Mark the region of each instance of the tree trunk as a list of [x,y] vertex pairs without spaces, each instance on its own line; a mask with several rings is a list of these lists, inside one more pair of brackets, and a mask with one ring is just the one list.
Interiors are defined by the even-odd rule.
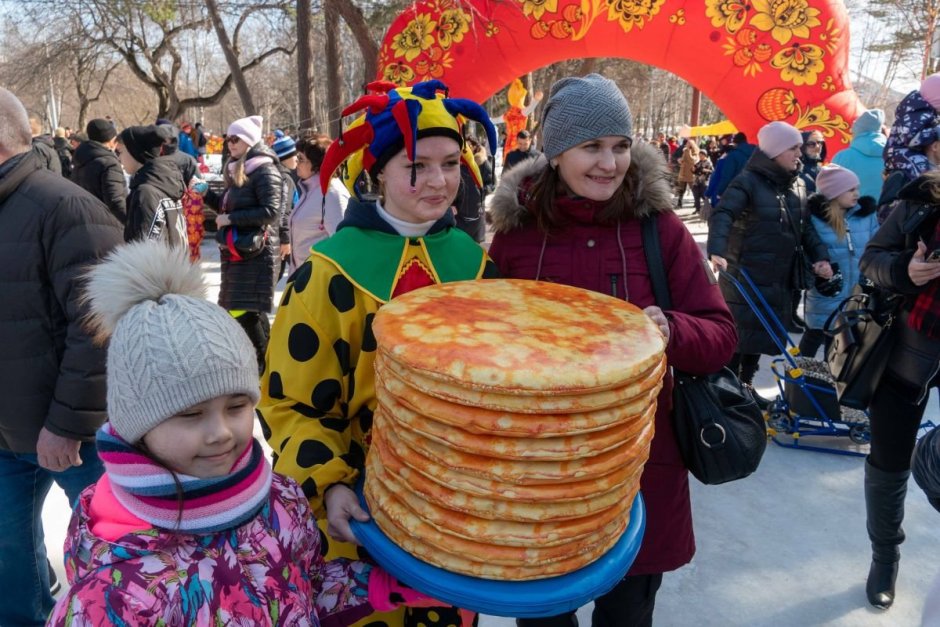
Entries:
[[[311,73],[312,65],[312,15],[311,0],[297,0],[297,35],[298,39],[297,60],[299,107],[299,118],[298,127],[302,129],[320,127],[313,121],[313,90]],[[332,77],[336,74],[327,74]]]
[[376,79],[377,75],[378,51],[378,45],[374,38],[364,17],[361,9],[350,0],[335,0],[336,9],[352,32],[360,49],[364,62],[364,76],[363,85]]
[[238,59],[220,16],[216,0],[205,0],[205,4],[208,11],[234,82],[245,112],[246,116],[257,115],[257,110],[254,104]]
[[326,76],[331,77],[327,82],[327,114],[329,129],[329,134],[333,137],[338,137],[342,129],[341,118],[342,100],[342,72],[339,40],[340,14],[338,7],[339,0],[324,0]]

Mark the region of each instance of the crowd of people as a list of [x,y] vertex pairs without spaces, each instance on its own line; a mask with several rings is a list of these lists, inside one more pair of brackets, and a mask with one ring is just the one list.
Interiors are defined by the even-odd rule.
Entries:
[[[940,383],[940,182],[940,74],[929,77],[899,105],[891,131],[881,110],[866,111],[854,121],[851,144],[828,159],[825,135],[777,121],[759,128],[754,145],[743,132],[716,138],[642,137],[634,133],[632,113],[621,86],[597,74],[563,78],[551,86],[535,132],[520,131],[497,176],[495,127],[479,103],[447,97],[445,85],[435,80],[404,88],[379,87],[350,108],[366,114],[338,139],[315,132],[266,134],[259,115],[236,119],[226,128],[220,184],[209,185],[205,158],[211,142],[200,126],[163,121],[118,129],[110,118],[95,118],[78,134],[60,128],[47,137],[14,94],[0,88],[0,241],[10,254],[0,273],[11,297],[0,308],[0,340],[8,350],[0,374],[0,492],[19,505],[0,516],[0,625],[225,624],[237,618],[250,624],[416,626],[475,624],[475,618],[405,587],[363,555],[349,522],[369,520],[352,488],[363,470],[376,405],[372,319],[386,302],[415,289],[442,282],[500,277],[559,282],[630,301],[654,321],[666,340],[668,365],[694,375],[731,367],[759,403],[767,404],[752,388],[761,357],[779,348],[724,275],[749,276],[789,331],[803,331],[799,350],[810,358],[829,345],[822,323],[854,290],[879,289],[903,295],[890,362],[871,403],[871,452],[865,463],[866,522],[873,555],[865,589],[870,605],[887,610],[894,601],[907,481],[928,391]],[[650,457],[640,481],[648,514],[644,542],[626,577],[594,602],[595,627],[651,626],[662,576],[692,561],[695,550],[688,477],[672,427],[672,378],[667,373],[659,400]],[[62,487],[75,509],[64,548],[69,590],[56,601],[54,572],[47,560],[40,514],[52,482]],[[199,263],[208,209],[213,211],[222,272],[217,305],[207,302]],[[655,301],[641,231],[651,221],[658,232],[672,303],[665,311]],[[940,440],[918,446],[918,481],[934,499],[940,494]],[[677,213],[687,192],[708,226],[707,261]],[[577,626],[573,612],[553,617],[516,619],[520,627]],[[273,453],[271,460],[251,434],[256,418]],[[276,283],[287,274],[286,287],[273,319]],[[395,106],[407,98],[409,117]]]

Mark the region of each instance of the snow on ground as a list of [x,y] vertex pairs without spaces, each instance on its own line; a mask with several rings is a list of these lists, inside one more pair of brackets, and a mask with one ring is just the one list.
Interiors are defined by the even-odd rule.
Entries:
[[[867,606],[864,587],[871,555],[865,528],[863,492],[863,458],[789,449],[769,443],[761,467],[749,478],[721,486],[704,486],[691,479],[695,529],[698,551],[692,564],[666,575],[657,599],[654,623],[658,627],[710,626],[787,627],[818,625],[856,627],[918,625],[926,593],[940,568],[936,557],[940,539],[940,515],[927,502],[923,493],[911,480],[904,526],[908,540],[903,544],[895,607],[884,613]],[[64,493],[53,487],[43,514],[49,553],[61,581],[65,581],[62,563],[62,544],[70,513]],[[207,279],[215,294],[219,283],[218,252],[210,239],[202,246]],[[776,385],[764,359],[756,383],[759,391],[766,397],[776,396]],[[833,438],[803,438],[803,443],[861,451],[845,437]],[[705,244],[705,226],[686,209],[681,212],[697,241]],[[484,616],[480,627],[513,627],[514,620]],[[936,392],[928,405],[927,418],[940,425]],[[590,626],[590,605],[578,611],[581,626]]]

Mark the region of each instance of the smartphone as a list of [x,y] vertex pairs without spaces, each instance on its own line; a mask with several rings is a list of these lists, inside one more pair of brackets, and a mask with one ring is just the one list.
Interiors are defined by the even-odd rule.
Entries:
[[936,262],[940,261],[940,248],[934,250],[927,256],[926,261],[929,262]]

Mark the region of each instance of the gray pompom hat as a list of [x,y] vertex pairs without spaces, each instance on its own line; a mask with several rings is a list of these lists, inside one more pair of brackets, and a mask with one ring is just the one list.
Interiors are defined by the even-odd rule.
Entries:
[[626,98],[615,82],[598,74],[590,74],[584,77],[567,77],[553,83],[542,118],[541,127],[543,152],[549,161],[565,151],[586,141],[606,136],[618,136],[631,137],[633,119]]
[[160,242],[134,242],[117,248],[86,274],[86,296],[90,312],[88,323],[99,341],[109,339],[107,359],[107,396],[108,418],[115,431],[128,443],[136,443],[151,429],[185,409],[220,396],[245,393],[256,404],[260,395],[257,360],[254,348],[241,326],[227,311],[205,299],[206,289],[200,267],[190,263],[184,248],[171,248]]

